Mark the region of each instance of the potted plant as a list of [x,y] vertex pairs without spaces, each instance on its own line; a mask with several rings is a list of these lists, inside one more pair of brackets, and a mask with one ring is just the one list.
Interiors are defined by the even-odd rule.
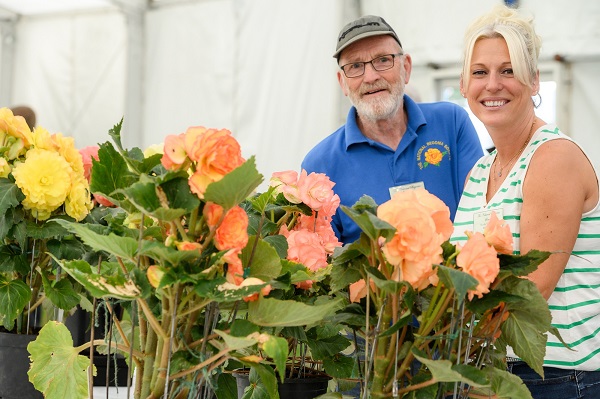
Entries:
[[[338,206],[332,196],[325,202],[319,193],[331,191],[332,183],[320,176],[312,186],[295,190],[310,197],[286,199],[284,187],[307,183],[308,177],[301,174],[294,183],[275,184],[264,194],[253,193],[262,180],[253,159],[243,160],[239,145],[229,131],[192,126],[182,135],[166,136],[163,153],[145,154],[138,148],[127,150],[121,146],[120,122],[110,132],[114,145],[108,142],[101,144],[92,167],[91,191],[116,205],[100,225],[61,221],[60,225],[77,236],[89,247],[106,255],[94,264],[81,259],[57,262],[95,298],[105,302],[114,328],[106,338],[91,341],[74,348],[68,330],[61,323],[48,323],[29,347],[32,363],[29,373],[31,381],[48,398],[88,398],[92,370],[87,366],[90,361],[79,353],[93,346],[119,352],[125,356],[134,372],[133,389],[135,398],[190,398],[206,391],[215,391],[220,398],[237,397],[235,382],[228,370],[244,365],[258,369],[271,397],[276,395],[276,376],[273,368],[260,368],[258,354],[263,354],[280,370],[284,369],[288,357],[289,331],[308,331],[343,307],[346,300],[317,291],[318,282],[328,278],[328,257],[337,243],[332,232],[317,238],[299,232],[302,222],[310,223],[314,234],[322,221],[313,214],[330,215],[324,206]],[[320,246],[317,258],[304,257],[299,253],[316,243]],[[125,310],[121,315],[111,312],[116,301]],[[278,181],[293,174],[285,172]],[[304,253],[315,255],[315,248]]]
[[[22,397],[24,389],[34,392],[26,377],[27,363],[26,344],[34,338],[46,319],[57,317],[49,312],[61,313],[70,311],[80,304],[89,309],[89,302],[73,279],[61,270],[53,259],[81,259],[87,252],[87,248],[69,232],[53,221],[60,220],[80,221],[87,217],[92,207],[88,184],[84,176],[82,157],[74,146],[74,140],[61,134],[52,135],[42,127],[36,127],[32,133],[22,116],[14,116],[10,109],[3,107],[0,111],[0,190],[2,194],[0,201],[0,213],[3,219],[0,228],[0,350],[10,351],[0,355],[4,359],[15,359],[14,362],[2,362],[4,370],[0,371],[0,397]],[[18,378],[7,373],[12,372],[21,373],[25,388],[18,387]],[[21,354],[15,352],[16,347],[22,348]]]
[[511,346],[516,354],[541,375],[547,333],[559,334],[552,326],[548,305],[533,283],[525,277],[549,256],[548,252],[533,251],[523,255],[512,255],[512,232],[493,214],[484,232],[470,232],[468,242],[452,245],[448,240],[453,229],[448,209],[440,200],[422,188],[396,193],[390,201],[378,206],[370,197],[364,197],[352,207],[342,209],[361,226],[362,234],[359,240],[337,251],[333,259],[332,286],[342,288],[347,286],[352,304],[338,315],[366,338],[361,398],[401,397],[408,394],[418,397],[445,398],[479,398],[510,393],[511,397],[531,398],[531,394],[518,378],[506,371],[506,347]]

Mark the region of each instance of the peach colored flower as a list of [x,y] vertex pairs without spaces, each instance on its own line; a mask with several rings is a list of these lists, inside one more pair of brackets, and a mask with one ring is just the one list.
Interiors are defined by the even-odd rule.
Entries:
[[184,165],[187,159],[187,155],[185,147],[185,134],[181,134],[177,135],[168,135],[165,139],[164,144],[163,155],[161,159],[161,163],[167,170],[171,170],[173,171],[181,169]]
[[313,272],[328,266],[327,261],[327,254],[322,244],[318,235],[307,230],[295,230],[290,232],[287,238],[288,246],[288,252],[287,259],[303,264],[305,266]]
[[235,250],[231,250],[223,255],[223,259],[227,264],[226,279],[228,282],[239,286],[244,279],[244,272],[242,262],[239,256],[240,252]]
[[[351,284],[349,287],[349,297],[351,302],[358,302],[367,295],[367,288],[365,280],[363,279]],[[375,291],[376,287],[374,281],[370,279],[371,290]]]
[[454,229],[450,216],[450,211],[447,205],[440,199],[423,188],[416,188],[418,189],[404,191],[404,194],[398,193],[395,195],[399,195],[407,201],[415,201],[429,209],[431,216],[433,219],[436,226],[436,231],[441,234],[444,241],[448,240],[452,234]]
[[201,243],[195,242],[191,242],[186,241],[182,242],[177,242],[176,244],[176,248],[181,251],[199,251],[202,247]]
[[497,218],[496,212],[492,212],[490,219],[483,233],[488,243],[494,247],[498,253],[510,255],[513,253],[513,237],[509,227],[503,220],[501,221]]
[[489,292],[489,287],[498,275],[500,267],[496,250],[488,244],[482,233],[473,233],[469,238],[463,247],[459,249],[460,251],[456,259],[457,265],[462,268],[464,272],[469,274],[479,281],[478,285],[476,289],[468,291],[468,297],[471,301],[475,294],[480,298],[485,294]]
[[93,159],[97,161],[99,158],[98,156],[99,146],[88,146],[79,150],[82,157],[84,172],[84,176],[88,182],[90,182],[91,176],[91,171],[93,163],[92,160]]
[[203,213],[206,219],[207,224],[211,229],[217,227],[214,238],[215,246],[220,250],[236,249],[240,250],[245,247],[248,241],[248,237],[247,230],[249,221],[248,216],[244,209],[238,206],[231,209],[223,216],[223,208],[219,205],[209,202],[207,202],[204,208]]
[[244,160],[241,155],[241,149],[239,144],[229,130],[206,129],[202,127],[194,127],[187,130],[185,141],[185,147],[188,155],[192,161],[196,162],[196,171],[189,180],[189,184],[192,191],[202,199],[208,185],[213,182],[219,181],[228,173],[243,164]]
[[[246,302],[251,302],[257,300],[260,294],[264,296],[268,295],[272,288],[269,283],[265,287],[261,288],[260,293],[257,292],[242,299]],[[262,280],[254,277],[250,277],[243,280],[239,287],[245,287],[255,285],[261,285],[266,283]]]
[[300,198],[304,204],[305,204],[315,211],[320,211],[324,206],[333,200],[334,193],[332,188],[335,184],[329,178],[326,174],[313,172],[309,174],[307,174],[306,170],[302,170],[298,180],[298,189]]
[[314,282],[311,280],[307,280],[296,283],[295,284],[295,285],[298,289],[307,290],[311,289]]
[[282,193],[287,200],[292,203],[297,204],[301,203],[300,194],[299,194],[297,182],[298,182],[298,175],[296,171],[288,171],[276,172],[272,174],[269,185],[272,187],[276,188],[275,195]]
[[[431,209],[424,206],[420,203],[414,201],[414,196],[407,192],[402,192],[395,195],[392,199],[378,207],[377,216],[381,219],[389,223],[397,229],[391,240],[384,244],[382,249],[389,263],[398,267],[394,274],[397,281],[405,280],[417,289],[421,289],[428,284],[429,277],[436,272],[432,265],[439,264],[442,260],[442,250],[441,245],[445,240],[443,235],[437,232]],[[402,196],[398,194],[408,193]]]

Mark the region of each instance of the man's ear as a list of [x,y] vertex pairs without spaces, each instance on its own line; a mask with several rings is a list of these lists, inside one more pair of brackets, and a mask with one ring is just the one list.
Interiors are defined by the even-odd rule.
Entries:
[[347,96],[348,96],[349,92],[348,88],[344,80],[344,76],[343,76],[341,71],[338,71],[337,74],[338,82],[341,88],[344,95]]

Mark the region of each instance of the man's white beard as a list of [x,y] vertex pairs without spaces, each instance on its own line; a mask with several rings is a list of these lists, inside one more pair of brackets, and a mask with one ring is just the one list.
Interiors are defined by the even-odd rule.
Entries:
[[373,122],[390,118],[398,111],[402,104],[403,98],[403,91],[401,85],[397,85],[390,88],[390,95],[386,96],[381,96],[377,99],[367,100],[363,99],[357,92],[349,92],[349,98],[352,104],[356,107],[358,115],[362,118],[365,118]]

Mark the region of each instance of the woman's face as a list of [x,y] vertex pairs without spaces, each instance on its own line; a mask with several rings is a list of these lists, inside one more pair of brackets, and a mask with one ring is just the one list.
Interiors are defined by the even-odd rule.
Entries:
[[531,98],[535,90],[523,84],[514,76],[510,57],[506,41],[502,38],[487,38],[477,41],[474,47],[469,71],[470,75],[468,88],[461,87],[468,101],[469,106],[473,113],[488,127],[496,128],[510,126],[510,124],[521,120],[533,112],[533,103]]

